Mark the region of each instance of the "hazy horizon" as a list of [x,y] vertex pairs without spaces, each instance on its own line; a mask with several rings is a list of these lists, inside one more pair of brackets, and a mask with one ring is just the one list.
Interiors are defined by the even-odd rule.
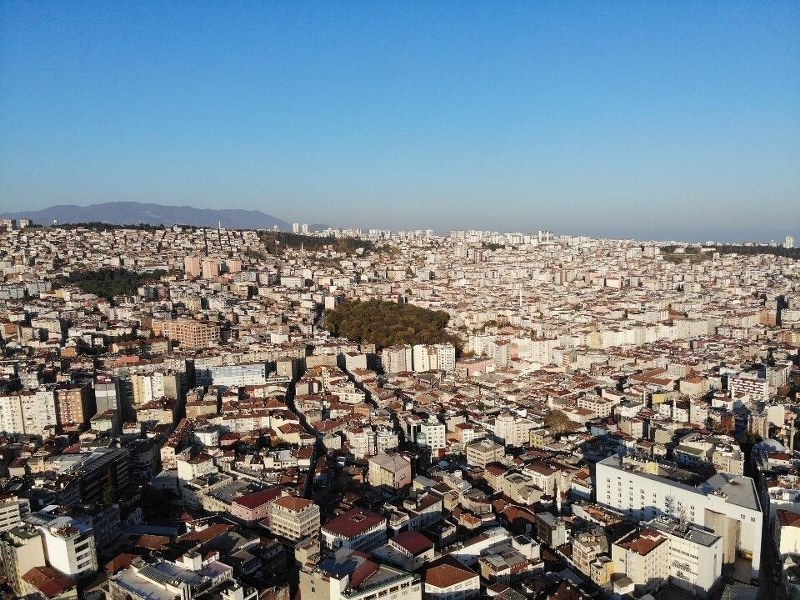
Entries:
[[581,2],[559,3],[250,3],[32,3],[11,1],[0,4],[0,211],[38,210],[54,205],[125,201],[262,211],[289,222],[323,223],[343,227],[403,229],[533,231],[540,229],[599,237],[697,241],[779,241],[800,229],[800,3]]

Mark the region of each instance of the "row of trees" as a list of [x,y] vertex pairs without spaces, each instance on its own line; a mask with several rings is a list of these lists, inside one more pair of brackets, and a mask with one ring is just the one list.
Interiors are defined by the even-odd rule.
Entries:
[[366,342],[375,344],[378,350],[390,346],[400,344],[429,344],[449,342],[453,343],[459,353],[462,345],[460,338],[448,333],[445,328],[449,320],[449,314],[443,310],[433,311],[410,304],[400,304],[388,301],[376,300],[346,302],[335,309],[326,313],[326,328],[333,336],[343,336],[358,343]]
[[82,290],[110,300],[115,296],[135,294],[140,285],[157,281],[168,272],[161,270],[157,270],[150,272],[140,273],[122,268],[103,268],[98,270],[78,271],[56,280],[55,287],[62,287],[66,285],[73,285],[78,287]]

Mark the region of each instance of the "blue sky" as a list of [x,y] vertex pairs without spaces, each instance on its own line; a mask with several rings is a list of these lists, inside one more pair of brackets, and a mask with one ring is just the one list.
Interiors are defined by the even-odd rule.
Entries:
[[527,230],[548,228],[561,232],[667,239],[781,239],[785,233],[800,234],[800,2],[187,2],[5,2],[0,3],[0,210],[38,209],[55,204],[134,200],[208,207],[257,208],[286,220],[361,227]]

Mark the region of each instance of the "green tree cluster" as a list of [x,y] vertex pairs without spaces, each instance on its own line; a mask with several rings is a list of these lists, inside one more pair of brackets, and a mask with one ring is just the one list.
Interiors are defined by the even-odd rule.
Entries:
[[782,246],[773,246],[757,245],[753,246],[731,245],[719,245],[716,250],[721,254],[734,254],[750,255],[765,254],[791,258],[796,260],[800,259],[800,248],[786,248]]
[[56,226],[57,228],[66,230],[83,229],[88,229],[96,231],[106,231],[126,229],[135,230],[152,231],[165,229],[163,224],[150,224],[146,223],[132,224],[116,224],[93,221],[91,222],[63,223]]
[[346,302],[334,310],[326,312],[326,328],[333,336],[343,336],[358,343],[366,342],[375,344],[378,350],[388,346],[399,344],[428,344],[452,342],[459,353],[462,345],[460,338],[446,332],[445,328],[449,320],[449,314],[442,310],[434,311],[410,304],[399,304],[394,302],[378,300]]
[[122,268],[103,268],[98,270],[73,272],[69,277],[56,279],[55,287],[61,287],[65,285],[73,285],[78,287],[82,290],[110,300],[115,296],[135,294],[138,287],[144,284],[159,280],[167,272],[163,270],[157,270],[150,272],[140,273]]
[[[794,259],[800,259],[800,248],[786,248],[782,246],[721,244],[714,246],[689,246],[685,247],[684,253],[674,255],[677,257],[690,258],[691,255],[699,254],[702,248],[707,248],[712,247],[720,254],[730,254],[753,255],[765,254],[791,258]],[[661,253],[667,255],[672,255],[679,246],[674,245],[660,246]]]
[[312,236],[275,231],[260,232],[259,236],[267,252],[274,255],[281,254],[285,248],[298,249],[302,247],[310,251],[319,251],[329,248],[334,251],[347,254],[352,254],[359,248],[363,248],[365,252],[373,251],[375,247],[373,242],[356,237]]

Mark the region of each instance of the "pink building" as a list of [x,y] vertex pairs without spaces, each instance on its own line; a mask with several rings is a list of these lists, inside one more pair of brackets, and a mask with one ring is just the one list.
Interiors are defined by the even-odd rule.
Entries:
[[249,524],[269,519],[269,505],[277,499],[286,494],[284,487],[276,486],[263,491],[255,492],[238,497],[231,503],[231,514],[238,519]]

